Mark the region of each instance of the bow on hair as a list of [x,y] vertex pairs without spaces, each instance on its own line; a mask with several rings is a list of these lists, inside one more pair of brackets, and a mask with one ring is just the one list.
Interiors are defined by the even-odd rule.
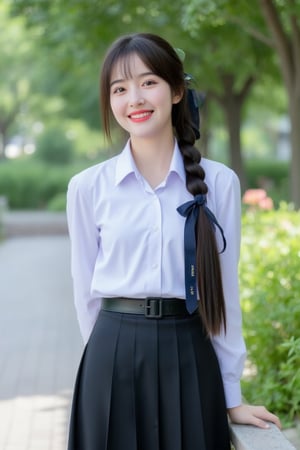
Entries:
[[186,308],[191,315],[197,308],[197,296],[196,273],[196,225],[199,214],[199,208],[202,206],[207,217],[214,230],[218,228],[221,234],[223,241],[223,248],[220,253],[224,252],[226,248],[226,241],[223,230],[217,221],[216,217],[206,205],[206,195],[200,194],[195,196],[194,200],[187,202],[176,208],[180,215],[186,217],[184,232],[184,244],[185,266],[185,280],[186,302]]
[[[195,90],[189,87],[190,82],[194,78],[189,74],[184,72],[184,79],[186,84],[187,90],[187,99],[188,109],[189,109],[192,128],[194,132],[196,140],[200,139],[200,121],[199,108],[204,102],[204,96]],[[182,49],[178,48],[174,48],[174,49],[182,63],[184,63],[185,57],[185,53]]]

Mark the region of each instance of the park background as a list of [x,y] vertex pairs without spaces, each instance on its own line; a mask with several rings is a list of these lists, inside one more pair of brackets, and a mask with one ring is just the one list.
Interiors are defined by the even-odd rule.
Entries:
[[202,155],[224,162],[234,169],[240,178],[243,198],[242,243],[240,270],[241,300],[244,316],[244,331],[249,355],[243,381],[244,396],[249,402],[262,403],[280,416],[285,426],[296,426],[299,421],[300,405],[300,249],[299,245],[300,161],[300,0],[266,0],[242,1],[208,0],[140,1],[82,0],[2,0],[0,7],[0,191],[3,207],[12,210],[39,210],[64,211],[67,185],[71,175],[116,154],[124,141],[124,137],[116,128],[112,143],[108,144],[103,137],[99,107],[99,76],[102,58],[108,45],[119,35],[137,31],[147,31],[160,34],[185,53],[185,71],[193,76],[193,86],[199,94],[201,137],[198,146]]

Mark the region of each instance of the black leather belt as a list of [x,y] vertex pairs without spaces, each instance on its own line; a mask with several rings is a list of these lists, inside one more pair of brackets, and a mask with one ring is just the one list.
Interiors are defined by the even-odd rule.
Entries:
[[101,308],[106,311],[133,314],[139,314],[143,315],[147,318],[152,318],[157,319],[165,316],[188,315],[185,304],[185,300],[174,298],[165,298],[149,297],[144,299],[126,298],[119,297],[117,298],[103,298]]

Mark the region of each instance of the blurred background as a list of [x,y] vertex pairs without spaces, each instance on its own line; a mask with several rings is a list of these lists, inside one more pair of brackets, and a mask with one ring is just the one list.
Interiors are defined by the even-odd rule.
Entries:
[[229,164],[239,175],[243,192],[250,188],[265,188],[277,207],[282,199],[300,206],[300,99],[299,2],[267,1],[257,0],[253,3],[216,0],[151,1],[147,3],[133,0],[116,3],[109,0],[60,1],[2,0],[0,8],[0,194],[5,195],[11,208],[33,208],[64,209],[64,198],[67,179],[81,168],[104,159],[118,151],[122,137],[116,129],[114,143],[108,147],[103,138],[98,101],[98,80],[103,54],[111,41],[121,34],[137,31],[150,31],[160,34],[185,52],[185,69],[194,79],[193,86],[199,93],[202,138],[198,144],[202,154]]
[[[64,218],[67,184],[72,175],[119,152],[125,138],[117,128],[113,134],[113,142],[108,145],[103,136],[99,106],[99,77],[103,56],[110,43],[121,34],[144,31],[160,34],[185,53],[185,71],[193,77],[192,87],[198,92],[202,138],[197,144],[203,156],[224,162],[235,170],[241,181],[243,208],[243,234],[240,270],[241,280],[241,299],[244,316],[244,326],[249,355],[243,385],[247,401],[263,403],[282,417],[285,426],[299,430],[300,396],[300,252],[299,248],[300,228],[299,216],[300,198],[300,0],[266,0],[241,1],[207,0],[129,0],[119,2],[108,0],[1,0],[0,8],[0,224],[7,211],[24,220],[23,212],[52,213]],[[7,260],[5,245],[11,245],[3,232],[0,244],[0,285],[4,283],[3,275]],[[77,351],[72,363],[74,367],[81,348],[76,334]],[[66,253],[65,241],[58,240],[59,251]],[[61,332],[73,313],[68,310]],[[69,380],[65,387],[72,388],[72,375]],[[53,255],[54,261],[60,258],[58,253]],[[69,343],[74,342],[73,335],[69,335]]]

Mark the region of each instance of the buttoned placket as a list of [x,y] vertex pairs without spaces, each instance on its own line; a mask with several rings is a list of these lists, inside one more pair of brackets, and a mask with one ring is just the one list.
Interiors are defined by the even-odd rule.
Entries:
[[149,290],[150,285],[154,292],[162,293],[162,216],[161,203],[157,191],[159,187],[154,190],[142,176],[140,180],[142,183],[150,210],[149,219],[149,229],[147,251],[149,264],[149,268],[145,282],[145,288]]

